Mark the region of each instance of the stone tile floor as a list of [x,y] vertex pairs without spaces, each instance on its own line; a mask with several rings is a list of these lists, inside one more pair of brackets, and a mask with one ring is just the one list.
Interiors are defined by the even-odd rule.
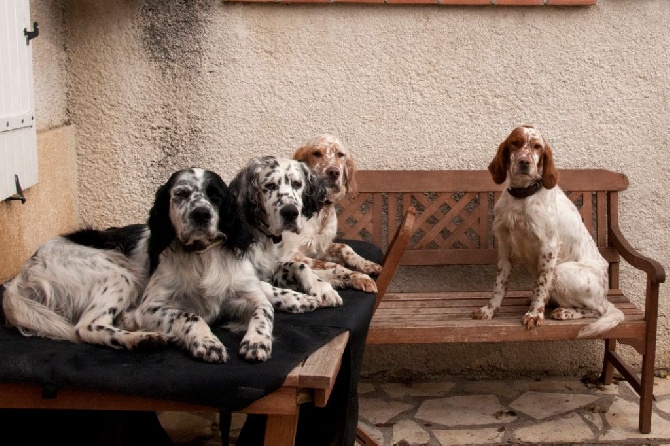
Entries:
[[[361,383],[359,387],[360,399],[360,426],[382,445],[421,446],[519,444],[670,445],[670,377],[656,377],[655,382],[655,396],[652,433],[644,435],[638,432],[638,397],[626,382],[604,386],[594,385],[591,380],[576,378],[552,378],[498,381],[456,381],[406,384],[396,383]],[[222,444],[216,414],[173,412],[163,412],[158,417],[176,445],[210,446]],[[232,442],[244,420],[243,414],[233,417]]]

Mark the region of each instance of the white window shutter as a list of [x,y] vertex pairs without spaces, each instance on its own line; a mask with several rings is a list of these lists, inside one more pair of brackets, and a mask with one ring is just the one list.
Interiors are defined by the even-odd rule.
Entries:
[[38,178],[36,128],[35,118],[32,61],[32,41],[24,34],[24,30],[33,31],[33,25],[30,21],[29,0],[2,0],[0,4],[0,201],[17,193],[15,179],[16,175],[23,189],[36,185]]

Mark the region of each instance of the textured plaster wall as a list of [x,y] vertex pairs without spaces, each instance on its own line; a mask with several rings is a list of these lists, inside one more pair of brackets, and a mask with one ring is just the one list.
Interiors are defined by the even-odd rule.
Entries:
[[[603,167],[627,173],[632,187],[621,196],[621,226],[634,247],[670,266],[667,160],[670,61],[670,3],[665,0],[600,0],[595,7],[422,7],[412,6],[225,4],[219,1],[195,2],[69,0],[65,2],[69,115],[76,127],[81,222],[102,226],[144,221],[156,187],[176,168],[198,165],[219,171],[226,181],[254,155],[287,155],[310,136],[323,132],[337,133],[354,153],[359,167],[377,169],[485,169],[501,140],[519,123],[535,123],[549,139],[559,168]],[[368,347],[364,374],[376,376],[458,374],[488,376],[519,373],[575,373],[599,367],[601,343],[502,344],[477,346]],[[670,367],[669,303],[667,288],[662,288],[659,328],[658,367]],[[621,286],[639,298],[645,278],[625,269]],[[453,283],[453,276],[444,273],[438,280]]]
[[3,254],[0,258],[0,283],[12,277],[19,271],[22,264],[43,241],[58,234],[72,229],[78,225],[77,199],[77,171],[74,129],[68,122],[66,108],[66,57],[62,2],[41,0],[30,2],[31,20],[39,22],[40,36],[32,41],[36,122],[38,134],[38,184],[25,191],[26,203],[22,204],[18,201],[0,202],[0,244]]

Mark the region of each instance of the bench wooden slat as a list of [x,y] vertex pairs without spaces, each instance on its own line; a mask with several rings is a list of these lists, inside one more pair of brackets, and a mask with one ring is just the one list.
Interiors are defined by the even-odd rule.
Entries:
[[[521,324],[521,318],[528,309],[530,298],[530,291],[510,291],[494,320],[473,320],[471,315],[474,309],[486,304],[490,297],[490,291],[457,291],[451,292],[408,293],[388,293],[372,319],[367,342],[374,344],[480,342],[529,341],[575,339],[580,329],[595,319],[587,319],[560,321],[549,319],[551,308],[547,309],[543,325],[534,330],[527,330]],[[644,335],[646,328],[645,314],[619,290],[612,290],[610,300],[624,312],[625,320],[614,329],[599,337],[635,338]]]
[[[405,170],[386,171],[380,170],[360,170],[357,174],[357,183],[359,192],[448,192],[458,190],[473,192],[497,191],[502,190],[502,186],[494,183],[489,172],[484,170],[423,170],[419,171]],[[565,190],[608,191],[614,190],[618,191],[625,190],[629,183],[625,175],[603,169],[575,169],[573,170],[560,170],[559,185]]]
[[[450,326],[440,326],[430,325],[419,327],[378,327],[369,333],[367,340],[368,344],[416,344],[490,342],[545,341],[568,340],[576,340],[578,332],[584,325],[566,321],[546,323],[537,329],[527,330],[520,324],[508,324],[494,319],[477,325],[467,322]],[[639,339],[645,335],[646,323],[622,323],[608,333],[607,337]],[[598,338],[605,339],[604,335]]]

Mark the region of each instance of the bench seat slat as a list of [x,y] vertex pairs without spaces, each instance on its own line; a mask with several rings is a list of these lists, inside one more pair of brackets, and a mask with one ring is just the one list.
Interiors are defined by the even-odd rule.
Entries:
[[[520,323],[522,317],[528,309],[531,291],[510,290],[494,320],[473,320],[471,316],[474,309],[486,304],[490,297],[490,291],[466,291],[417,293],[387,293],[372,320],[367,342],[371,344],[402,343],[483,342],[575,339],[578,331],[594,319],[587,319],[560,321],[549,319],[551,308],[546,309],[544,325],[535,330],[527,330]],[[625,315],[625,320],[603,338],[614,336],[621,338],[634,338],[643,334],[646,327],[644,312],[636,307],[620,290],[611,290],[609,298]]]

